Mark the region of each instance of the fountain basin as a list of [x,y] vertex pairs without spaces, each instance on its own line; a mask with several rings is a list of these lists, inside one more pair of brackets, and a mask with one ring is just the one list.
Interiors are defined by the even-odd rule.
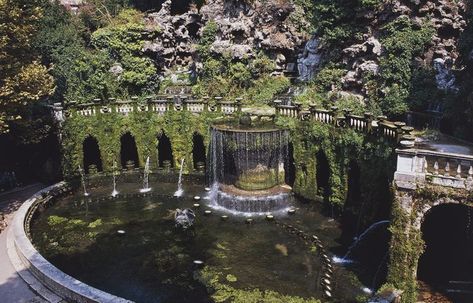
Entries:
[[[316,255],[312,256],[305,242],[265,219],[252,218],[250,226],[240,219],[236,220],[217,211],[215,216],[204,216],[205,209],[198,210],[196,224],[189,233],[174,229],[174,216],[170,215],[169,210],[190,207],[194,204],[193,195],[203,195],[203,187],[186,185],[190,195],[182,199],[172,198],[175,184],[152,186],[161,189],[167,194],[140,195],[136,192],[140,185],[132,186],[120,184],[122,195],[114,199],[109,196],[110,188],[94,188],[90,198],[84,198],[81,193],[59,199],[54,203],[47,203],[48,209],[36,208],[29,210],[31,205],[24,204],[29,211],[28,222],[38,210],[34,220],[24,226],[29,230],[31,224],[31,235],[35,244],[46,258],[41,257],[49,268],[55,268],[62,277],[69,277],[75,284],[85,288],[84,293],[91,293],[92,289],[104,296],[85,300],[65,294],[68,290],[58,291],[62,298],[83,302],[111,301],[125,303],[127,299],[142,302],[154,302],[153,298],[160,297],[163,302],[190,302],[185,298],[192,298],[192,302],[208,302],[210,295],[202,284],[194,279],[193,270],[205,271],[209,268],[218,269],[226,274],[225,270],[232,268],[231,274],[239,279],[231,286],[244,289],[248,287],[281,292],[281,295],[298,296],[303,298],[320,297],[324,294],[306,285],[306,281],[317,281],[309,278],[321,270],[323,265]],[[206,266],[197,268],[193,265],[193,260],[202,260]],[[311,260],[310,274],[304,271],[306,260]],[[318,214],[306,222],[323,222]],[[287,247],[288,256],[283,255],[276,247]],[[277,220],[295,221],[288,216],[282,217]],[[19,224],[30,246],[23,224]],[[117,230],[127,231],[125,236],[118,235]],[[48,287],[56,290],[59,286],[49,283]],[[34,258],[41,256],[35,249]],[[275,279],[264,279],[271,274]],[[344,292],[341,297],[353,295]],[[103,299],[112,295],[112,300]]]

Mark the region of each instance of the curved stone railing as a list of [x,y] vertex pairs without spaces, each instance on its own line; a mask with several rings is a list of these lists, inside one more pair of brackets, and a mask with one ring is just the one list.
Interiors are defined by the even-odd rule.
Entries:
[[[211,112],[229,115],[241,112],[242,108],[242,98],[237,98],[233,101],[225,101],[222,97],[195,99],[185,95],[167,96],[149,97],[143,100],[134,97],[126,101],[111,99],[106,100],[96,99],[92,102],[77,104],[72,102],[63,107],[58,103],[53,106],[56,119],[62,121],[74,116],[95,116],[101,114],[115,113],[126,115],[135,112],[152,112],[161,115],[169,111],[187,111],[197,114],[205,112]],[[281,100],[275,100],[273,104],[275,111],[275,116],[281,116],[308,121],[314,121],[341,127],[351,128],[363,133],[381,136],[398,143],[402,140],[413,141],[414,139],[411,135],[413,128],[408,126],[403,122],[389,122],[385,116],[374,117],[371,113],[366,113],[362,116],[354,115],[347,109],[340,110],[334,106],[329,109],[316,108],[316,105],[311,105],[305,110],[299,102],[292,105],[283,105]]]
[[119,303],[132,302],[128,300],[115,296],[92,287],[64,273],[50,263],[35,249],[30,240],[29,233],[29,227],[30,221],[36,210],[46,204],[51,202],[53,198],[70,192],[70,188],[65,182],[61,182],[52,186],[42,190],[23,203],[15,215],[12,226],[14,247],[20,260],[25,266],[41,283],[60,297],[69,302],[115,302]]
[[397,169],[395,175],[396,184],[400,187],[410,189],[415,189],[417,184],[422,183],[429,183],[448,187],[459,188],[469,190],[473,190],[473,156],[459,154],[440,152],[413,148],[411,149],[396,149],[398,155],[397,164]]

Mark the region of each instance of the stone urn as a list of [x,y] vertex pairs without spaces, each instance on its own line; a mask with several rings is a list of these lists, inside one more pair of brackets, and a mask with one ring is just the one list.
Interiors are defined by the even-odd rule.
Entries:
[[126,163],[126,165],[125,165],[127,170],[130,171],[134,170],[135,166],[135,165],[134,161],[130,160],[129,159]]

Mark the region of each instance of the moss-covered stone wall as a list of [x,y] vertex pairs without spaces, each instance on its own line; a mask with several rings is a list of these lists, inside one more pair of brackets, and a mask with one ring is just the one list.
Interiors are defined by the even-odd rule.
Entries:
[[417,302],[417,271],[419,259],[424,251],[424,242],[422,238],[421,225],[428,211],[439,204],[458,203],[473,206],[473,193],[464,190],[449,188],[436,185],[426,185],[417,188],[416,190],[406,190],[394,188],[395,197],[391,214],[392,220],[389,228],[392,234],[390,249],[390,258],[389,262],[387,283],[395,288],[403,290],[402,303],[410,303]]
[[103,165],[104,171],[111,171],[114,161],[120,164],[120,139],[122,135],[128,132],[135,138],[138,154],[140,167],[144,166],[145,159],[149,156],[152,168],[156,166],[158,156],[157,151],[158,136],[162,131],[170,139],[174,160],[185,158],[185,173],[193,169],[192,153],[194,132],[203,136],[205,146],[209,146],[210,138],[209,125],[214,121],[224,119],[224,117],[216,113],[207,112],[197,115],[187,111],[169,111],[162,115],[151,112],[131,112],[126,115],[115,113],[100,114],[93,116],[75,115],[66,119],[61,132],[63,151],[63,169],[66,176],[75,174],[77,167],[83,163],[83,142],[89,135],[97,139]]

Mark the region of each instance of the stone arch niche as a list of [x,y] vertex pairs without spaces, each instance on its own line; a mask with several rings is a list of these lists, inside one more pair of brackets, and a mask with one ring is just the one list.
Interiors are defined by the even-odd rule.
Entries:
[[330,175],[330,168],[329,163],[327,157],[323,151],[319,150],[316,155],[316,174],[317,190],[318,194],[324,198],[324,200],[328,199],[330,192],[330,181],[329,183]]
[[206,158],[206,150],[203,136],[196,132],[193,135],[193,146],[192,150],[193,162],[194,169],[198,170],[202,168],[201,166],[202,164],[204,169],[205,168]]
[[425,249],[418,262],[417,275],[418,279],[428,284],[432,288],[446,295],[455,302],[471,302],[473,299],[472,291],[464,288],[470,288],[473,283],[473,228],[472,224],[473,216],[473,208],[464,204],[454,203],[438,203],[438,205],[431,207],[423,214],[420,227],[422,238],[425,244]]
[[134,168],[139,167],[139,160],[136,143],[135,139],[130,132],[126,132],[128,133],[123,134],[120,139],[121,144],[120,151],[120,156],[121,164],[123,168],[127,168],[127,164],[132,162],[128,162],[132,160],[134,164]]
[[96,168],[99,172],[103,170],[102,158],[99,146],[98,141],[95,137],[91,136],[87,136],[84,140],[82,145],[83,149],[83,166],[86,173],[89,173],[89,167],[94,164]]
[[163,130],[158,136],[158,143],[157,147],[158,153],[158,161],[159,167],[164,167],[165,165],[164,166],[165,161],[169,161],[171,167],[174,167],[174,160],[171,142],[169,138],[165,133]]

